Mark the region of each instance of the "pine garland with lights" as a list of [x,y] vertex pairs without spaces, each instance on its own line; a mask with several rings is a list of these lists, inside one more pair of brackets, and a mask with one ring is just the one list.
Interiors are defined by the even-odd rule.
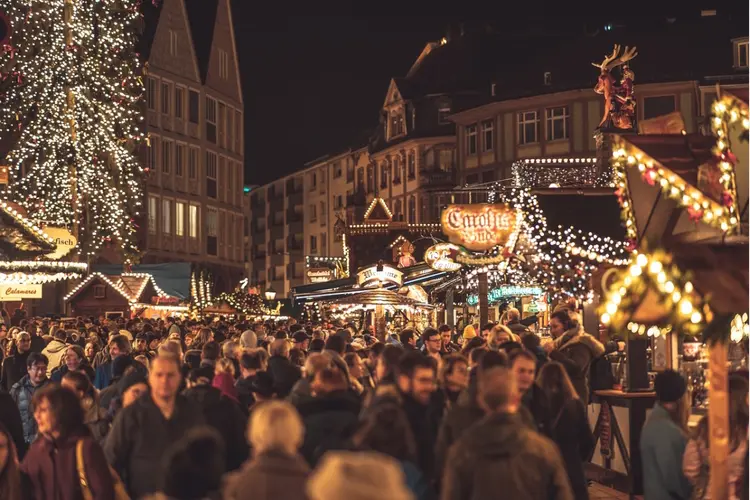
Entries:
[[67,0],[6,0],[3,8],[12,25],[11,42],[0,51],[0,86],[0,138],[14,144],[6,157],[13,176],[12,197],[28,210],[30,218],[54,226],[78,227],[78,253],[86,257],[95,257],[109,241],[118,244],[126,262],[137,260],[139,253],[136,243],[136,222],[142,203],[142,185],[144,172],[135,153],[136,147],[147,138],[141,128],[144,119],[138,105],[144,93],[141,65],[135,50],[140,23],[140,0],[99,0],[95,2]]
[[250,294],[241,288],[230,293],[223,293],[219,295],[218,300],[219,302],[224,301],[241,314],[251,316],[257,316],[266,314],[264,307],[263,301],[258,294]]

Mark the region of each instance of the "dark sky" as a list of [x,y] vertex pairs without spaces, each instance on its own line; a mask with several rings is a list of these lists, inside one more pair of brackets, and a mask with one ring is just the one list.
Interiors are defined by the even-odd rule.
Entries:
[[[440,39],[451,25],[491,22],[499,29],[529,26],[579,30],[613,20],[679,12],[691,3],[694,9],[716,8],[688,2],[658,4],[665,12],[655,12],[653,5],[640,7],[634,2],[580,3],[573,9],[570,2],[508,1],[479,2],[440,4],[438,0],[422,5],[417,0],[385,1],[356,5],[361,12],[352,12],[351,4],[336,5],[318,1],[297,4],[271,1],[259,11],[258,2],[232,0],[246,116],[246,184],[263,184],[303,168],[305,163],[325,154],[342,150],[365,131],[377,125],[378,115],[391,77],[404,76],[427,42]],[[366,4],[371,12],[363,12]]]

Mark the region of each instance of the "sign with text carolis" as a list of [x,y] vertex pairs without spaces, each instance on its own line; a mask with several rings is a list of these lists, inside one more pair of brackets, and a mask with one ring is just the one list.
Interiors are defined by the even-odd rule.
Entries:
[[42,284],[20,284],[18,285],[0,285],[0,301],[19,301],[25,299],[42,299]]
[[451,242],[457,244],[474,251],[485,251],[499,245],[505,245],[516,230],[517,221],[516,212],[507,205],[503,204],[465,204],[461,205],[449,205],[443,210],[441,220],[443,231]]

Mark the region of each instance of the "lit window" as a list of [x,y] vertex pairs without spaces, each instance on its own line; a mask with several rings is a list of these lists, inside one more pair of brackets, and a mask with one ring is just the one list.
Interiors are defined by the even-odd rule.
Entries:
[[482,121],[481,127],[482,131],[482,152],[488,152],[493,150],[494,140],[494,124],[492,120]]
[[175,206],[175,234],[180,237],[184,236],[185,232],[185,203],[178,201]]
[[199,217],[198,206],[194,205],[189,205],[189,237],[196,240],[199,236]]
[[167,199],[162,199],[162,232],[165,234],[171,234],[172,230],[171,221],[171,217],[172,201]]
[[518,126],[518,144],[522,145],[535,143],[538,142],[538,130],[539,124],[538,113],[535,111],[530,111],[526,112],[522,112],[517,114]]
[[157,219],[158,203],[158,199],[153,196],[149,196],[148,215],[148,230],[150,234],[156,234],[157,230]]
[[466,127],[466,146],[468,155],[473,155],[477,153],[477,125],[471,125]]
[[550,141],[568,139],[569,137],[568,123],[569,117],[569,111],[567,106],[551,108],[546,109],[546,126],[547,140]]

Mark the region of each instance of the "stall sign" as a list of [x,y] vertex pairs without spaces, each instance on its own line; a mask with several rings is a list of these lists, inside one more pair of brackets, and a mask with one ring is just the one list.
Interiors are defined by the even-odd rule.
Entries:
[[154,305],[177,305],[180,303],[180,299],[178,297],[170,296],[155,296],[151,298],[151,303]]
[[53,227],[48,226],[44,228],[44,232],[53,240],[56,246],[55,251],[44,256],[55,261],[68,254],[72,250],[74,249],[77,243],[77,239],[67,228]]
[[25,299],[42,299],[42,285],[38,284],[34,285],[30,284],[19,284],[17,285],[0,285],[0,301],[19,301]]
[[362,270],[357,273],[357,282],[359,286],[365,286],[374,284],[393,283],[399,285],[403,285],[403,273],[397,269],[387,265],[380,266],[375,265]]
[[425,262],[433,269],[438,271],[453,272],[458,271],[463,265],[455,261],[455,257],[462,250],[459,246],[449,243],[439,243],[429,248],[425,251],[424,258]]
[[[505,286],[490,290],[488,294],[488,301],[491,303],[498,302],[506,298],[513,297],[536,296],[542,295],[543,291],[540,287],[522,286]],[[470,305],[476,305],[478,302],[478,295],[469,295],[466,302]]]
[[461,205],[449,205],[442,213],[441,220],[443,231],[448,237],[449,241],[474,251],[485,251],[499,245],[506,245],[517,228],[517,213],[506,204],[463,204]]
[[333,270],[328,268],[311,268],[307,270],[307,276],[311,284],[312,283],[320,283],[327,282],[331,280],[333,276]]

